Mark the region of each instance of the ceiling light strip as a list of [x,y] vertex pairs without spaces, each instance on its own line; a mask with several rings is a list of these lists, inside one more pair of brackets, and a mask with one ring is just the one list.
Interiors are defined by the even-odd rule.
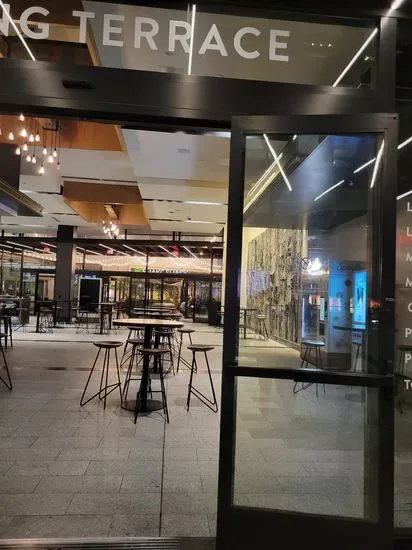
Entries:
[[172,253],[167,249],[161,245],[159,245],[159,248],[163,250],[171,256],[175,258],[175,255]]
[[378,32],[378,28],[375,28],[356,53],[338,77],[332,86],[335,87],[339,84],[344,77],[356,62],[376,35]]
[[192,75],[192,65],[193,59],[194,41],[195,24],[196,10],[196,4],[193,4],[192,9],[191,25],[190,42],[190,47],[188,65],[188,75]]
[[279,161],[279,158],[276,153],[271,144],[267,136],[267,134],[263,134],[265,140],[267,144],[269,149],[271,152],[276,162],[284,180],[290,192],[291,190],[292,192],[292,188],[288,179]]
[[400,200],[412,194],[412,190],[409,191],[404,193],[398,196],[397,195],[397,200]]
[[33,247],[32,247],[22,244],[10,241],[5,241],[9,244],[20,247],[25,248],[31,250],[33,250]]
[[128,249],[133,252],[141,255],[145,257],[146,257],[146,254],[131,247],[127,245],[122,245],[127,249]]
[[339,186],[344,183],[345,180],[341,180],[341,181],[334,185],[329,188],[315,198],[314,201],[315,202],[317,201],[325,195]]
[[378,171],[383,154],[384,149],[385,141],[383,140],[377,155],[372,176],[370,187],[371,189],[374,187],[378,172]]
[[364,164],[360,166],[353,172],[354,174],[358,173],[370,165],[374,162],[375,162],[376,158],[375,156],[374,158],[370,160]]
[[187,246],[183,246],[183,247],[193,258],[198,259],[198,258]]
[[48,247],[57,248],[57,246],[56,245],[44,242],[42,242],[40,243]]
[[0,6],[3,10],[3,12],[11,24],[16,33],[19,38],[33,61],[37,61],[33,54],[24,38],[19,30],[16,25],[14,21],[7,10],[2,0],[0,0]]

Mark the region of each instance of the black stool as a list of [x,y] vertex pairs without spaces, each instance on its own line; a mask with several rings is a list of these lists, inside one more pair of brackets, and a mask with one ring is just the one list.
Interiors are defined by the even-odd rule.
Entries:
[[127,339],[125,343],[123,352],[122,357],[120,363],[120,367],[122,370],[123,365],[130,361],[130,357],[132,352],[132,345],[129,341],[139,338],[141,332],[140,328],[134,326],[130,326],[126,328],[130,331],[129,332]]
[[[192,356],[193,356],[191,368],[191,372],[189,384],[188,388],[187,407],[187,411],[189,411],[190,402],[190,398],[192,393],[196,397],[204,404],[210,409],[214,412],[218,412],[218,406],[211,373],[208,359],[207,352],[213,350],[215,346],[202,345],[194,345],[188,346],[188,350],[192,351]],[[197,370],[196,353],[199,352],[204,353],[211,387],[213,397],[213,401],[208,398],[202,393],[197,389],[193,387],[193,375],[195,371],[195,367]]]
[[7,362],[2,343],[2,338],[6,339],[7,337],[8,336],[4,333],[0,333],[0,349],[3,359],[4,363],[3,368],[5,369],[7,377],[6,381],[1,375],[0,377],[0,381],[5,385],[7,389],[11,391],[12,389],[12,384],[9,371]]
[[[169,415],[168,411],[165,387],[164,383],[163,364],[162,357],[170,352],[167,348],[138,348],[138,352],[142,355],[144,361],[144,356],[149,356],[149,361],[151,356],[153,356],[154,360],[158,362],[158,371],[160,382],[161,389],[159,390],[153,391],[151,387],[150,377],[148,381],[150,389],[150,393],[161,393],[162,397],[163,410],[166,417],[167,423],[169,423]],[[140,387],[137,395],[135,413],[134,423],[136,424],[140,408],[142,391],[142,385],[144,381],[142,376]],[[144,389],[147,391],[148,387]]]
[[44,333],[53,333],[54,321],[54,314],[53,309],[46,307],[40,307],[39,320],[39,332]]
[[[124,343],[115,341],[107,341],[103,342],[97,342],[92,345],[96,346],[99,349],[90,373],[80,401],[80,405],[83,406],[99,395],[99,400],[104,399],[104,410],[106,407],[106,399],[108,395],[118,387],[121,401],[122,403],[122,396],[121,385],[117,352],[117,348],[121,347]],[[100,390],[92,396],[87,401],[83,401],[90,381],[102,349],[106,350],[105,351],[100,382]],[[110,364],[110,352],[114,349],[115,353],[117,373],[118,382],[108,385],[108,376]],[[105,377],[105,385],[103,385],[104,381]],[[110,388],[110,391],[106,391]]]
[[135,364],[136,366],[141,362],[142,358],[137,362],[136,361],[137,356],[138,346],[142,346],[144,343],[144,339],[137,339],[129,338],[126,343],[129,347],[129,351],[130,351],[129,355],[130,359],[129,360],[129,364],[123,388],[123,400],[126,401],[130,383],[133,380],[140,380],[140,378],[132,378],[133,368]]
[[173,347],[172,339],[174,339],[175,333],[174,329],[165,328],[161,329],[155,329],[155,333],[159,339],[159,347],[165,348],[169,350],[169,358],[170,366],[166,374],[168,374],[172,369],[173,375],[175,375],[175,371],[173,353],[174,345]]
[[[192,365],[187,362],[182,356],[181,352],[183,343],[183,340],[184,334],[187,334],[189,338],[190,345],[194,344],[193,343],[192,340],[192,336],[191,335],[196,331],[193,329],[186,328],[182,328],[177,331],[180,335],[179,351],[178,356],[177,368],[176,370],[178,374],[179,370],[180,362],[181,362],[188,368],[192,371]],[[195,362],[195,373],[197,370],[197,366]]]
[[262,314],[260,314],[256,316],[256,322],[257,320],[256,327],[256,331],[257,333],[262,335],[264,339],[269,339],[269,335],[267,330],[266,321],[266,316]]
[[[315,368],[322,369],[322,363],[321,350],[325,345],[324,341],[308,340],[304,340],[300,343],[306,348],[303,356],[300,368],[309,368],[309,361],[313,350],[315,353]],[[301,382],[301,388],[297,389],[299,382],[295,382],[293,390],[293,393],[298,393],[298,392],[306,389],[312,385],[312,383],[305,384]],[[318,386],[316,383],[316,396],[318,396]],[[323,383],[324,391],[325,393],[325,386]]]

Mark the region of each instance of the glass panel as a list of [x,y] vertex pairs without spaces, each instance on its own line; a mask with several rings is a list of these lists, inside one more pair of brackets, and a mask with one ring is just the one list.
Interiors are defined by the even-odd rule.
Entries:
[[208,318],[210,295],[210,281],[204,281],[198,280],[195,284],[194,317],[195,322],[208,322]]
[[145,279],[131,279],[131,308],[143,307],[145,302]]
[[148,292],[147,301],[149,305],[160,303],[162,300],[162,281],[159,279],[149,279],[147,291]]
[[[35,60],[161,72],[256,80],[286,82],[302,84],[335,85],[366,87],[373,85],[378,33],[373,23],[305,15],[300,22],[296,13],[289,19],[273,14],[272,18],[257,17],[254,9],[227,8],[228,14],[199,10],[192,2],[180,10],[89,1],[80,2],[73,0],[61,7],[57,13],[41,13],[39,8],[30,14],[32,24],[29,29],[20,23],[21,29],[32,55]],[[0,28],[5,37],[0,36],[0,54],[5,57],[29,59],[29,54],[4,15],[1,16]],[[11,14],[18,25],[23,19],[26,12],[12,2]]]
[[237,406],[234,495],[233,500],[236,505],[336,516],[342,516],[375,520],[377,504],[377,481],[378,443],[377,439],[378,393],[375,389],[330,385],[312,385],[295,394],[293,381],[242,377],[237,379]]
[[174,304],[177,310],[179,309],[182,303],[183,279],[174,279],[164,278],[163,301],[165,303]]
[[380,138],[372,135],[260,135],[246,137],[243,238],[240,305],[239,364],[294,368],[311,366],[344,371],[372,371],[378,362],[368,360],[368,354],[375,353],[376,346],[368,346],[368,340],[376,336],[378,329],[376,303],[371,295],[371,218],[374,192],[379,188],[384,144]]

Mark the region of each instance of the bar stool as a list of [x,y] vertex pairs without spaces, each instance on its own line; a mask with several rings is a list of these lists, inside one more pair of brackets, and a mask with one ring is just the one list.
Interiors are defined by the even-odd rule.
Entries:
[[[96,356],[94,363],[88,377],[79,405],[83,406],[99,395],[99,400],[104,399],[104,409],[106,409],[106,400],[107,396],[118,387],[121,401],[122,403],[122,395],[117,349],[123,345],[123,342],[113,341],[104,341],[100,342],[95,342],[93,345],[97,347],[99,351]],[[100,390],[92,396],[87,401],[83,401],[91,378],[99,357],[102,350],[104,350],[104,357],[100,382]],[[115,353],[118,382],[108,385],[108,377],[110,365],[110,352],[114,349]],[[105,378],[105,386],[103,384]],[[106,391],[110,388],[110,391]]]
[[[192,339],[192,334],[197,331],[193,330],[195,329],[186,328],[182,328],[177,330],[177,331],[180,335],[179,349],[178,356],[177,368],[176,370],[178,374],[179,370],[180,362],[181,362],[188,368],[192,371],[192,365],[191,365],[183,358],[181,353],[183,342],[183,338],[185,334],[187,334],[189,338],[190,345],[192,345],[193,344]],[[195,373],[197,370],[197,366],[195,363]]]
[[[187,411],[189,411],[190,401],[191,393],[196,397],[211,410],[216,413],[218,412],[218,405],[215,392],[208,359],[207,352],[212,351],[214,346],[203,345],[199,344],[200,345],[194,345],[188,346],[188,350],[192,351],[192,360],[190,380],[188,388],[187,407]],[[212,401],[197,389],[193,387],[193,376],[197,369],[196,353],[204,353],[209,378],[213,397]]]
[[54,312],[51,308],[47,307],[40,307],[40,311],[39,316],[40,316],[39,323],[39,332],[44,333],[53,333],[54,321]]
[[165,348],[169,350],[169,357],[168,361],[170,362],[170,367],[166,373],[167,375],[172,369],[173,375],[175,375],[175,371],[173,353],[174,346],[172,340],[174,339],[175,333],[174,329],[165,328],[161,329],[155,329],[155,335],[157,335],[159,339],[159,347]]
[[129,355],[130,359],[123,388],[123,400],[126,401],[130,383],[133,380],[139,380],[142,378],[132,378],[133,368],[134,366],[138,366],[142,359],[142,356],[138,362],[136,362],[138,347],[144,345],[144,339],[134,338],[129,338],[126,343],[129,347],[130,352]]
[[0,374],[0,381],[5,385],[7,389],[11,391],[12,389],[12,384],[10,375],[7,362],[2,343],[2,339],[6,339],[7,337],[8,336],[4,333],[0,333],[0,349],[3,359],[4,363],[3,368],[5,369],[7,377],[6,381]]
[[131,340],[140,339],[141,333],[141,329],[137,327],[133,326],[126,327],[129,331],[128,336],[124,345],[124,349],[120,363],[120,367],[122,370],[123,365],[127,363],[130,359],[132,351],[132,345],[130,342]]
[[[313,350],[315,353],[315,368],[322,369],[322,363],[321,350],[325,345],[324,341],[308,340],[304,340],[300,343],[306,348],[303,356],[300,368],[309,368],[309,361]],[[300,382],[295,382],[293,389],[294,394],[306,389],[312,385],[312,383],[304,384],[302,381],[301,388],[298,389],[297,386]],[[316,384],[316,396],[318,396],[318,384]],[[323,383],[324,391],[325,393],[325,386]]]
[[[161,393],[162,397],[163,410],[166,417],[167,423],[169,423],[169,415],[168,411],[165,387],[164,383],[163,364],[162,358],[170,352],[167,348],[138,348],[138,352],[142,355],[143,361],[145,356],[150,358],[152,356],[156,362],[158,360],[158,371],[160,382],[160,390],[152,390],[151,385],[150,379],[149,377],[150,391],[152,393]],[[137,395],[135,413],[134,423],[136,424],[141,402],[142,388],[143,379],[142,377],[139,390]]]
[[266,316],[263,314],[258,314],[256,317],[256,322],[257,320],[256,327],[256,331],[257,333],[262,335],[264,339],[269,339],[269,335],[267,330],[266,321]]

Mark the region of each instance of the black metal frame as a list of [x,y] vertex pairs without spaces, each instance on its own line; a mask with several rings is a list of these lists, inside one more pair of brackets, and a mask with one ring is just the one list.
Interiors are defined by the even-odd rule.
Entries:
[[[396,115],[374,114],[348,117],[336,115],[241,117],[233,118],[231,144],[227,241],[225,311],[232,311],[233,315],[225,315],[224,328],[218,513],[218,550],[237,549],[266,543],[274,536],[283,541],[287,541],[291,549],[306,544],[320,548],[342,548],[382,549],[391,548],[393,543],[394,402],[393,381],[395,258],[394,248],[396,223],[397,151],[397,119]],[[385,140],[382,176],[375,194],[372,251],[374,284],[370,294],[381,304],[381,317],[377,373],[371,374],[322,372],[312,369],[297,370],[289,369],[264,369],[244,367],[237,364],[239,314],[240,310],[240,282],[243,217],[243,195],[245,164],[245,135],[264,133],[275,134],[348,134],[367,133],[380,134]],[[378,405],[379,427],[378,483],[376,509],[377,523],[318,515],[300,514],[233,506],[233,492],[236,422],[236,380],[240,376],[286,379],[297,382],[377,388],[379,394]]]

